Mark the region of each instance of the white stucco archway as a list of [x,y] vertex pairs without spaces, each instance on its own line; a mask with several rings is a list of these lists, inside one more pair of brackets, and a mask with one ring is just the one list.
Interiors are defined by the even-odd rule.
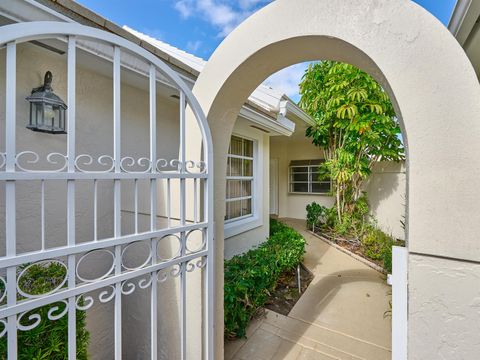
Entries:
[[277,0],[248,19],[229,35],[212,56],[194,87],[194,92],[207,116],[213,136],[215,157],[215,178],[216,242],[218,273],[217,352],[220,359],[222,339],[223,256],[223,223],[225,188],[226,153],[233,124],[245,99],[269,75],[287,66],[308,60],[329,59],[348,62],[370,73],[388,90],[402,119],[403,133],[407,140],[408,164],[408,196],[409,304],[408,343],[409,359],[475,358],[480,351],[478,336],[480,293],[478,282],[480,278],[480,210],[480,192],[475,189],[480,183],[480,87],[474,71],[462,49],[444,26],[429,13],[409,0]]

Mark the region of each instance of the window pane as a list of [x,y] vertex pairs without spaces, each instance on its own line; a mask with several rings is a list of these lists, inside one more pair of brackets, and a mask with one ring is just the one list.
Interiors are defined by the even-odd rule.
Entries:
[[227,199],[235,198],[243,196],[242,195],[242,187],[241,185],[242,181],[238,180],[227,180],[227,196],[226,194]]
[[242,149],[243,147],[243,139],[232,135],[230,145],[230,149],[229,153],[235,155],[242,155],[243,153]]
[[291,191],[294,192],[308,192],[308,183],[292,183],[291,186]]
[[230,176],[242,176],[242,159],[234,158],[230,158]]
[[243,176],[253,176],[253,162],[254,161],[250,160],[243,159]]
[[242,192],[241,196],[244,197],[253,195],[252,194],[252,181],[242,181]]
[[252,213],[251,199],[247,199],[249,200],[242,200],[242,216],[251,215]]
[[227,202],[226,207],[226,214],[225,219],[227,220],[236,218],[241,216],[241,212],[242,200],[237,200],[239,201]]
[[247,157],[253,157],[253,141],[244,139],[244,150],[243,155]]
[[[232,136],[229,149],[229,155],[227,161],[227,176],[235,177],[238,179],[233,179],[227,180],[226,198],[230,200],[238,198],[251,197],[253,193],[253,180],[241,179],[247,177],[252,178],[254,174],[254,160],[250,159],[244,157],[253,158],[254,154],[254,142],[237,136]],[[226,212],[225,219],[229,220],[244,216],[252,215],[252,199],[228,201],[226,205]]]
[[293,173],[291,177],[291,181],[296,181],[307,182],[308,180],[308,174],[299,174]]
[[320,183],[312,183],[312,192],[317,193],[326,193],[330,192],[330,188],[331,186],[330,182],[322,182]]

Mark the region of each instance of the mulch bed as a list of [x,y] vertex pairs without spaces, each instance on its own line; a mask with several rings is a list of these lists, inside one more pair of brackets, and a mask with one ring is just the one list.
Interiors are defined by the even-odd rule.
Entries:
[[363,249],[360,243],[360,241],[350,240],[339,238],[327,233],[323,230],[315,229],[315,234],[326,239],[347,250],[354,254],[359,256],[366,260],[375,264],[382,268],[383,268],[383,260],[374,260],[364,255]]
[[[364,259],[368,262],[374,264],[379,267],[378,271],[385,273],[384,265],[382,260],[374,260],[368,257],[364,254],[364,250],[361,245],[360,241],[353,239],[344,239],[339,237],[334,234],[324,230],[316,228],[313,233],[322,239],[332,243],[355,255]],[[405,246],[405,241],[397,239],[396,246]]]
[[294,306],[308,287],[313,278],[313,274],[302,264],[300,265],[301,293],[298,292],[297,269],[282,274],[275,289],[271,294],[269,300],[265,306],[268,309],[286,316]]

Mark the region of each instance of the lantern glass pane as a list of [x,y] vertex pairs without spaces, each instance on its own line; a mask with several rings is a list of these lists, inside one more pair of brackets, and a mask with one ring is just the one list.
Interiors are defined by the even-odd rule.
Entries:
[[43,103],[38,104],[38,103],[35,104],[36,112],[36,119],[34,126],[38,127],[43,126],[44,122],[43,117]]
[[53,106],[49,104],[45,104],[44,107],[44,124],[46,127],[50,127],[53,128],[54,124],[55,112]]
[[32,103],[28,104],[30,105],[30,111],[29,115],[30,113],[29,120],[29,126],[33,125],[32,124],[33,118],[32,120],[33,112],[33,105]]

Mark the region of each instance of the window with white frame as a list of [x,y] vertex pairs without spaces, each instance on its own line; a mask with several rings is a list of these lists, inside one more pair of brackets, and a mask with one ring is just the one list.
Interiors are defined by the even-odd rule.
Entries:
[[227,158],[227,172],[226,177],[227,181],[226,188],[226,214],[225,218],[226,222],[242,219],[253,215],[254,208],[253,203],[254,179],[254,168],[255,164],[254,153],[254,141],[237,136],[232,136]]
[[292,193],[317,194],[328,194],[331,190],[331,180],[319,180],[319,167],[324,160],[317,159],[319,160],[294,160],[290,162],[289,171],[289,192]]

